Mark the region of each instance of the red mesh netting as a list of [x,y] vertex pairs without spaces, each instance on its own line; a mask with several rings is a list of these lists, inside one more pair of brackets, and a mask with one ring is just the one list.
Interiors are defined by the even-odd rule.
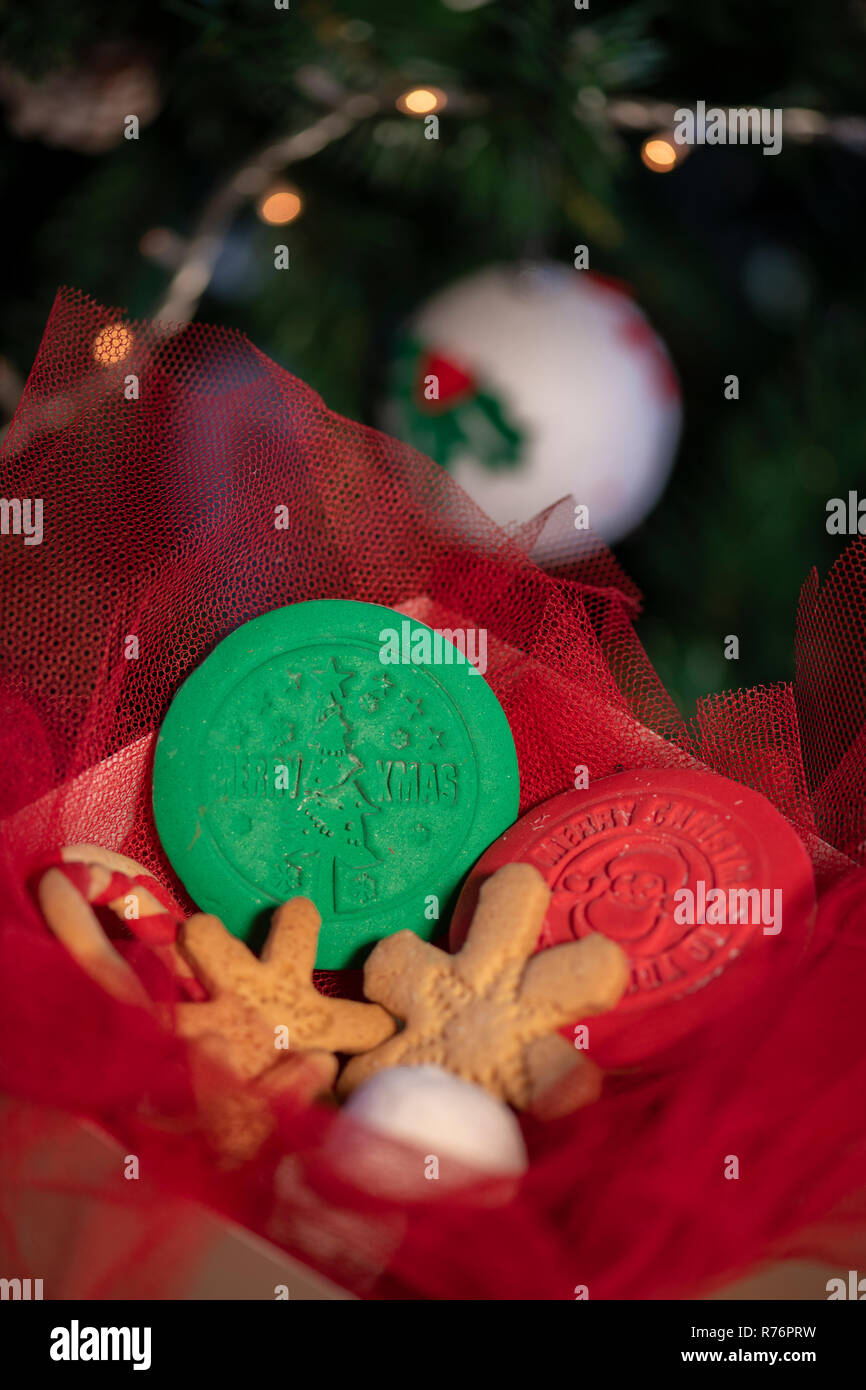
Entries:
[[[197,1128],[183,1048],[139,1010],[115,1002],[92,985],[44,928],[33,897],[33,873],[65,843],[93,841],[137,859],[189,909],[155,837],[148,787],[154,735],[180,682],[220,639],[246,620],[296,600],[336,597],[382,602],[438,626],[488,629],[488,678],[511,722],[521,766],[521,810],[569,786],[577,763],[596,778],[636,766],[700,763],[763,791],[801,833],[823,888],[864,861],[866,540],[856,539],[824,584],[809,576],[797,618],[795,684],[710,696],[686,723],[661,685],[632,628],[640,597],[609,552],[588,538],[576,560],[569,503],[507,533],[495,526],[440,468],[394,440],[331,413],[317,395],[234,333],[197,324],[178,332],[122,319],[72,292],[61,292],[0,459],[3,497],[43,499],[43,543],[0,536],[4,610],[0,704],[0,991],[0,1087],[8,1094],[105,1124],[156,1185],[148,1199],[110,1163],[80,1196],[98,1205],[86,1237],[68,1238],[57,1284],[66,1296],[100,1296],[122,1287],[170,1297],[199,1234],[177,1216],[182,1197],[196,1196],[365,1296],[572,1298],[579,1284],[594,1298],[691,1296],[763,1261],[796,1253],[847,1266],[854,1250],[866,1258],[866,1042],[861,1025],[866,917],[859,880],[825,898],[817,930],[686,1046],[608,1079],[602,1101],[563,1121],[523,1123],[533,1165],[517,1196],[503,1205],[445,1199],[415,1207],[364,1194],[341,1180],[320,1152],[335,1112],[282,1105],[276,1137],[256,1161],[232,1175],[217,1172]],[[41,1107],[6,1137],[0,1235],[29,1197],[55,1190],[41,1160],[50,1126]],[[722,1177],[729,1154],[740,1157],[740,1180]],[[274,529],[275,507],[288,507],[289,529]],[[138,659],[126,658],[128,636],[138,637]]]

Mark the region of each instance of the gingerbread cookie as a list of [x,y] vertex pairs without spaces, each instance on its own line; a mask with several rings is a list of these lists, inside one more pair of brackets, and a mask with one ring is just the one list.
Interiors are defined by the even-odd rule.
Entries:
[[236,1055],[230,1043],[224,1050],[211,1035],[190,1050],[190,1070],[201,1129],[216,1153],[218,1166],[230,1170],[255,1157],[273,1132],[275,1120],[272,1103],[282,1097],[302,1106],[331,1092],[338,1068],[337,1057],[325,1051],[293,1052],[277,1054],[283,1059],[259,1075],[242,1078],[231,1071],[230,1060]]
[[259,959],[214,916],[196,913],[181,929],[181,949],[210,995],[208,1003],[181,1004],[177,1011],[178,1032],[187,1039],[221,1038],[231,1057],[232,1069],[242,1076],[258,1074],[280,1059],[279,1030],[285,1029],[290,1050],[357,1053],[376,1046],[393,1034],[396,1022],[379,1005],[327,997],[320,994],[311,981],[321,917],[312,902],[299,896],[278,907]]
[[433,1064],[486,1088],[490,1093],[515,1105],[551,1115],[584,1103],[598,1093],[598,1073],[591,1063],[555,1031],[569,1022],[608,1010],[618,1002],[628,982],[628,960],[621,947],[598,933],[532,956],[551,895],[542,875],[529,864],[509,864],[498,871],[483,886],[465,945],[452,957],[406,930],[379,942],[364,966],[365,993],[406,1021],[401,1033],[349,1062],[337,1086],[344,1095],[384,1067]]
[[[115,999],[151,1010],[166,1027],[176,1018],[179,1034],[192,1044],[188,1060],[201,1126],[225,1168],[253,1158],[274,1128],[272,1100],[286,1095],[303,1104],[331,1090],[339,1065],[332,1049],[351,1050],[380,1042],[394,1030],[394,1022],[379,1006],[328,999],[318,994],[311,981],[319,918],[311,904],[299,898],[278,912],[261,961],[230,935],[216,918],[195,917],[182,928],[183,953],[175,943],[157,944],[167,931],[153,921],[166,907],[138,882],[139,864],[90,845],[63,850],[64,865],[48,868],[38,884],[39,900],[48,926],[85,971]],[[192,987],[186,992],[207,1002],[180,1003],[175,1012],[152,1001],[135,972],[106,935],[90,904],[111,905],[120,917],[129,893],[134,894],[142,916],[129,925],[151,922],[157,941],[148,943],[156,953],[171,952],[169,962]],[[274,1028],[287,1027],[286,1048],[278,1048]],[[190,962],[201,971],[201,979],[191,973]]]
[[[252,1159],[273,1130],[271,1101],[282,1092],[307,1101],[331,1089],[339,1067],[334,1051],[352,1052],[377,1045],[395,1031],[395,1021],[377,1005],[324,997],[311,982],[321,917],[308,899],[294,898],[278,909],[259,959],[214,916],[197,913],[181,928],[181,948],[211,997],[205,1003],[180,1004],[175,1015],[178,1034],[193,1044],[192,1073],[203,1127],[225,1168]],[[251,1086],[227,1091],[213,1082],[214,1061]]]

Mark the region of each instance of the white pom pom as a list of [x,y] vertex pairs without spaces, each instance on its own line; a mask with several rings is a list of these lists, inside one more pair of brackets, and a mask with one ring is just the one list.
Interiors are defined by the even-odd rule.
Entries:
[[353,1092],[333,1128],[327,1146],[331,1158],[337,1161],[342,1174],[368,1189],[400,1199],[427,1198],[492,1177],[514,1179],[526,1171],[528,1159],[519,1125],[513,1111],[479,1086],[466,1082],[437,1066],[395,1067],[380,1071]]

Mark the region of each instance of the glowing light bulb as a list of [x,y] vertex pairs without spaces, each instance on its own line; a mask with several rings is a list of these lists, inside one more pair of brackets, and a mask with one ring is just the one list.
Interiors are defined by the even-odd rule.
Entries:
[[667,135],[655,135],[645,140],[641,149],[641,158],[646,167],[655,172],[663,173],[670,172],[684,156],[684,147],[677,147]]
[[427,87],[417,87],[409,90],[401,95],[396,102],[397,108],[407,114],[415,116],[423,116],[439,110],[445,106],[447,99],[446,94],[437,88]]
[[130,353],[133,343],[133,336],[129,329],[120,324],[113,324],[102,329],[95,338],[92,347],[92,353],[96,362],[103,366],[112,366],[124,360]]
[[282,187],[271,190],[263,195],[258,205],[258,216],[265,222],[274,225],[282,225],[294,221],[299,215],[302,209],[302,200],[296,191],[287,187]]

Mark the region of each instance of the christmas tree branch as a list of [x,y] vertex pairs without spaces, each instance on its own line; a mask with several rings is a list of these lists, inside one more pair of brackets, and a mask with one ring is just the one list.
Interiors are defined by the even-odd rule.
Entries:
[[380,109],[382,98],[371,94],[353,94],[334,109],[307,127],[263,147],[216,189],[205,205],[194,234],[187,243],[156,317],[169,325],[181,326],[192,321],[202,296],[208,288],[227,232],[236,213],[243,204],[264,192],[276,174],[296,163],[311,157],[344,136],[359,123]]

